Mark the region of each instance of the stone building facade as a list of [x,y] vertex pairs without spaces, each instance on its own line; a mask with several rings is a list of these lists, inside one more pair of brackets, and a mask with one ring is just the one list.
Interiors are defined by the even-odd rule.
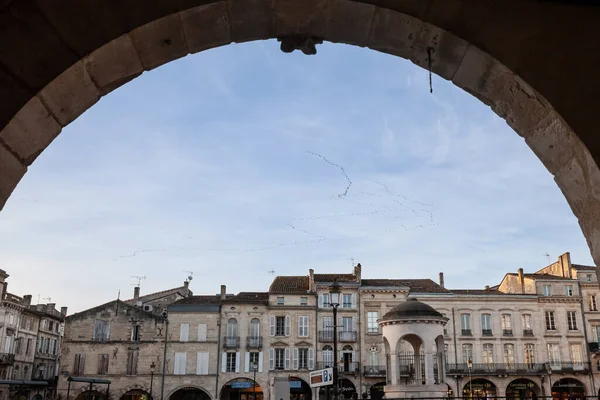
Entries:
[[[441,273],[439,283],[429,279],[363,279],[362,265],[358,264],[347,274],[319,274],[310,269],[305,276],[277,276],[267,292],[228,294],[224,285],[218,294],[201,296],[169,294],[167,302],[162,295],[148,295],[153,302],[162,297],[159,309],[168,312],[163,316],[143,307],[149,304],[139,300],[125,302],[129,310],[156,330],[149,338],[148,349],[139,352],[140,365],[136,376],[127,376],[124,365],[117,362],[107,375],[94,373],[96,367],[79,371],[86,376],[107,377],[112,380],[111,399],[120,399],[129,392],[138,395],[150,393],[149,364],[155,359],[153,396],[169,400],[195,399],[250,400],[275,400],[275,385],[283,380],[289,381],[290,400],[306,400],[326,397],[326,391],[309,389],[309,371],[330,366],[337,360],[341,389],[345,398],[365,396],[376,399],[382,396],[390,371],[379,320],[393,308],[415,299],[436,309],[448,321],[443,329],[445,382],[448,395],[525,397],[530,394],[564,396],[568,393],[598,394],[600,387],[599,359],[600,315],[597,302],[600,291],[593,267],[572,264],[568,252],[556,262],[533,273],[508,272],[499,284],[479,290],[452,289],[445,287]],[[78,351],[95,360],[100,350],[96,342],[79,338],[81,329],[90,335],[93,330],[91,323],[104,308],[114,309],[115,302],[68,318],[67,361]],[[338,354],[333,354],[333,319],[328,290],[334,280],[342,286],[338,314]],[[133,345],[126,343],[132,324],[130,319],[111,320],[111,336],[114,328],[124,337],[118,343],[126,353]],[[410,377],[399,375],[394,379],[399,382]],[[406,345],[398,346],[406,357]],[[73,369],[67,366],[64,372],[73,373]]]

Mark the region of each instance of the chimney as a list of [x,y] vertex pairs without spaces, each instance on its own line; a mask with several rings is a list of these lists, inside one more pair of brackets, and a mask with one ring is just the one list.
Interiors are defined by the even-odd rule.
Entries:
[[61,306],[60,312],[62,315],[66,317],[67,313],[67,309],[69,308],[63,306],[62,308]]
[[361,265],[359,262],[354,268],[354,275],[359,283],[361,282]]
[[445,273],[441,272],[439,274],[439,284],[443,289],[444,287],[444,274]]
[[226,298],[226,285],[221,285],[221,289],[220,298],[221,300],[225,300]]
[[49,311],[50,312],[55,310],[55,305],[57,304],[53,303],[48,303],[47,306],[47,311]]
[[189,289],[189,282],[190,281],[186,280],[184,282],[184,287],[185,289]]
[[134,287],[134,300],[137,300],[139,298],[140,294],[140,288],[141,287],[138,286]]
[[29,308],[31,304],[32,296],[33,295],[24,295],[23,298],[23,306],[26,306],[24,307]]
[[309,292],[314,292],[316,291],[314,277],[314,269],[309,269]]
[[521,293],[525,293],[524,276],[523,272],[523,268],[519,268],[518,271],[518,276],[519,282],[521,289]]
[[490,286],[489,288],[489,285],[485,285],[485,290],[489,290]]
[[570,254],[571,253],[567,252],[559,256],[558,260],[562,270],[562,276],[568,278],[573,278],[571,272],[571,265]]
[[3,298],[5,297],[7,292],[8,282],[3,282],[2,285],[3,286],[2,297]]

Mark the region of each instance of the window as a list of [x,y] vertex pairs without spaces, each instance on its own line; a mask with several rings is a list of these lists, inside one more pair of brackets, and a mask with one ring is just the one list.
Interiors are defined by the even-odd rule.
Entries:
[[206,342],[207,340],[207,324],[200,323],[198,326],[198,342]]
[[53,340],[53,349],[52,353],[53,355],[57,355],[57,340]]
[[85,354],[75,354],[75,357],[73,370],[73,374],[81,376],[85,374]]
[[556,366],[560,366],[560,349],[559,344],[549,343],[547,344],[548,358],[548,359],[551,365]]
[[54,322],[53,321],[49,321],[48,331],[49,329],[49,331],[53,331],[54,326]]
[[576,312],[574,311],[567,311],[568,330],[573,331],[574,331],[578,329],[577,324]]
[[228,352],[226,358],[226,372],[236,372],[237,358],[237,353],[233,352]]
[[505,344],[504,347],[504,363],[508,366],[513,366],[515,362],[514,351],[514,344]]
[[238,324],[236,319],[234,318],[230,318],[227,323],[226,333],[228,338],[234,338],[238,336],[237,334],[238,330]]
[[533,335],[531,314],[522,314],[522,318],[523,334],[526,336],[531,336]]
[[15,353],[17,354],[21,354],[21,346],[22,338],[18,338],[16,341],[16,346]]
[[249,355],[249,366],[250,372],[253,372],[253,365],[255,365],[257,369],[257,373],[258,372],[259,364],[259,352],[250,352]]
[[341,330],[339,333],[339,339],[342,340],[355,340],[354,322],[354,318],[352,317],[342,317],[342,325]]
[[461,314],[461,324],[462,334],[465,335],[471,335],[471,315],[469,314]]
[[586,281],[588,282],[592,282],[592,274],[586,274]]
[[29,321],[29,330],[32,331],[34,330],[34,322],[33,318],[30,318]]
[[544,284],[543,289],[544,296],[551,296],[552,292],[551,287],[551,285],[545,285]]
[[300,300],[300,305],[305,306],[308,304],[308,297],[301,297]]
[[308,369],[308,348],[299,348],[298,351],[298,368],[301,369]]
[[[101,320],[95,320],[94,323],[93,340],[98,341],[105,341],[109,339],[110,325],[109,321]],[[43,322],[47,322],[44,319]]]
[[482,335],[487,336],[491,336],[492,334],[491,319],[491,315],[489,314],[482,314],[481,317]]
[[565,288],[565,295],[570,297],[573,296],[573,286],[571,285],[566,285]]
[[276,317],[275,336],[285,336],[285,317],[283,316],[278,316]]
[[510,314],[502,314],[501,317],[501,322],[503,333],[503,335],[512,335],[512,319]]
[[462,349],[463,363],[467,364],[466,363],[470,360],[473,360],[473,345],[471,344],[464,344],[462,345]]
[[109,354],[99,354],[98,359],[98,374],[101,375],[106,375],[108,374]]
[[333,363],[333,349],[332,347],[327,345],[323,347],[322,354],[322,360],[325,368],[332,367]]
[[284,305],[284,297],[277,297],[277,305]]
[[325,293],[322,295],[323,301],[323,308],[329,308],[330,306],[330,297],[329,293]]
[[138,357],[138,351],[136,350],[128,350],[127,356],[126,375],[137,375]]
[[342,308],[352,308],[352,295],[350,294],[343,294],[342,297]]
[[273,350],[275,350],[275,369],[278,370],[282,370],[284,369],[285,355],[285,349],[282,349],[278,348]]
[[570,344],[570,351],[571,361],[575,364],[582,364],[583,361],[582,356],[582,346],[579,344]]
[[175,354],[174,369],[174,375],[186,375],[187,354],[188,353],[182,352],[176,352]]
[[489,365],[494,363],[493,352],[493,344],[484,344],[483,347],[482,359],[484,364]]
[[27,343],[25,353],[26,355],[30,355],[32,344],[32,340],[30,337],[28,340],[27,338]]
[[367,313],[367,320],[368,324],[367,331],[369,333],[378,333],[379,331],[379,326],[377,322],[379,318],[379,312],[377,311],[370,311],[368,312]]
[[546,325],[546,329],[552,331],[556,330],[555,322],[554,313],[553,311],[546,311],[545,314]]
[[132,331],[132,335],[131,340],[135,342],[139,341],[140,339],[140,325],[134,325]]
[[251,320],[249,336],[252,338],[256,339],[260,337],[260,323],[259,319],[255,318]]
[[180,325],[180,341],[185,342],[189,341],[189,324],[187,323],[185,323]]
[[208,375],[209,371],[209,353],[207,352],[198,352],[197,355],[197,361],[196,374],[199,375]]
[[588,296],[588,300],[589,310],[592,311],[598,311],[597,307],[596,296],[594,295],[590,295]]
[[525,362],[528,368],[532,368],[535,364],[535,345],[533,344],[525,344]]
[[298,337],[308,337],[309,335],[309,317],[307,316],[299,316],[298,319]]
[[600,326],[592,326],[593,340],[599,343],[600,343]]

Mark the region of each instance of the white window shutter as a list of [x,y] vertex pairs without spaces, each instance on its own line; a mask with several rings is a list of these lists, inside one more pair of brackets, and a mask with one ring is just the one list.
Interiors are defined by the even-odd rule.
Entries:
[[299,353],[298,348],[293,348],[293,370],[298,370],[299,368]]
[[227,370],[227,353],[225,352],[222,353],[221,372],[225,373]]
[[275,349],[271,348],[270,350],[269,348],[269,370],[274,370],[275,366]]
[[189,324],[181,324],[180,327],[180,341],[188,341],[189,339]]
[[196,374],[199,375],[207,375],[208,373],[208,357],[209,353],[205,352],[198,352],[197,355],[197,367]]
[[198,327],[198,341],[203,342],[205,342],[207,339],[207,324],[199,324]]
[[310,334],[310,317],[308,317],[310,316],[306,317],[306,335],[304,336],[308,337]]
[[276,320],[275,316],[271,316],[269,317],[270,325],[270,335],[271,337],[275,336],[276,331],[275,330],[275,326]]
[[258,367],[258,371],[259,373],[263,372],[263,352],[260,352],[259,354]]
[[351,330],[353,331],[357,331],[357,324],[356,317],[353,317],[352,320],[352,325]]
[[245,352],[244,368],[244,372],[250,372],[249,367],[250,369],[250,354],[249,352]]
[[313,348],[309,348],[308,351],[308,368],[309,370],[313,370],[314,368],[314,350]]
[[284,351],[284,369],[286,370],[290,370],[290,350],[289,348],[285,348]]
[[297,335],[298,337],[302,337],[303,336],[303,332],[302,317],[300,316],[297,318],[298,322],[298,330]]
[[354,292],[351,296],[351,307],[354,309],[356,309],[357,303],[357,296]]
[[323,308],[323,294],[319,294],[318,297],[318,308]]
[[181,353],[179,370],[181,374],[185,375],[187,372],[186,363],[187,365],[187,353]]
[[235,372],[238,373],[240,369],[240,352],[236,352],[236,361]]
[[181,353],[175,353],[174,371],[174,375],[179,375],[180,373],[179,369],[180,363]]
[[290,336],[291,316],[286,316],[285,319],[285,336]]

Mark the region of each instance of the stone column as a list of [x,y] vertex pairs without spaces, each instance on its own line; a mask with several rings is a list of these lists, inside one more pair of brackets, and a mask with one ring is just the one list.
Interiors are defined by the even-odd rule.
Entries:
[[397,362],[397,358],[398,358],[396,354],[393,353],[389,355],[389,369],[388,374],[391,385],[397,385],[398,383]]
[[433,385],[434,383],[434,362],[436,362],[434,354],[426,353],[424,354],[425,360],[425,379],[426,385]]

